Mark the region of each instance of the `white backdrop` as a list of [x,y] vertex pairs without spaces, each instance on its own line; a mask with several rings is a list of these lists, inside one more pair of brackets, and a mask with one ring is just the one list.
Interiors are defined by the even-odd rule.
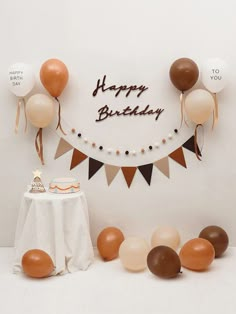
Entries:
[[[236,245],[235,212],[235,181],[236,177],[235,162],[236,153],[235,142],[235,88],[236,72],[235,1],[185,0],[172,1],[168,0],[123,0],[49,1],[16,0],[1,2],[0,25],[1,50],[0,67],[0,159],[1,187],[0,210],[0,246],[13,245],[15,227],[21,196],[32,179],[32,171],[39,167],[43,171],[42,180],[46,186],[52,178],[60,176],[78,176],[89,203],[92,238],[94,242],[100,230],[109,224],[120,227],[126,235],[138,235],[149,239],[154,228],[163,224],[174,225],[180,231],[183,241],[196,236],[203,227],[210,224],[220,225],[228,231],[232,245]],[[170,83],[168,74],[171,63],[179,57],[189,57],[196,61],[201,69],[201,63],[211,57],[219,57],[229,62],[230,74],[229,84],[219,96],[219,124],[212,133],[210,122],[206,125],[202,162],[198,161],[193,153],[185,151],[187,170],[170,160],[170,180],[154,168],[151,188],[140,175],[136,173],[132,186],[128,189],[121,171],[117,176],[111,186],[107,186],[104,168],[88,181],[88,160],[69,172],[71,152],[55,161],[54,156],[59,139],[55,131],[56,120],[44,134],[45,165],[42,169],[34,148],[35,129],[31,126],[25,136],[23,132],[23,118],[18,136],[14,134],[16,99],[7,89],[6,78],[8,65],[17,62],[32,63],[38,83],[31,94],[41,92],[46,93],[39,80],[39,71],[42,63],[50,58],[62,59],[70,71],[70,82],[61,97],[63,122],[68,131],[74,127],[90,140],[107,147],[137,150],[165,137],[179,125],[179,93]],[[67,140],[92,157],[116,165],[139,165],[159,159],[184,143],[193,132],[193,128],[184,126],[178,135],[158,150],[134,157],[109,155],[80,142],[77,137],[70,134]],[[97,110],[106,104],[115,109],[121,109],[128,105],[145,107],[148,103],[152,108],[165,108],[158,122],[152,117],[114,117],[96,124]],[[109,84],[144,84],[150,88],[139,99],[131,95],[128,99],[121,95],[116,99],[112,93],[106,92],[93,99],[92,94],[97,82],[105,73]],[[200,80],[195,87],[202,87]]]

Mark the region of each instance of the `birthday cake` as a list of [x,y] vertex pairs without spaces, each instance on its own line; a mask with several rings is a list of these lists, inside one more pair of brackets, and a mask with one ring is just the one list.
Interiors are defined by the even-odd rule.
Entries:
[[79,192],[80,188],[80,185],[77,179],[73,178],[56,178],[52,180],[49,185],[49,192],[59,194],[63,194]]

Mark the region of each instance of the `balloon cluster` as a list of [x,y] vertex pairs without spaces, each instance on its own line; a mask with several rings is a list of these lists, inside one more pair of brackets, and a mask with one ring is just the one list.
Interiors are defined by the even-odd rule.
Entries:
[[199,70],[197,64],[192,60],[188,58],[180,58],[173,62],[170,68],[169,74],[172,84],[181,92],[180,96],[181,112],[181,121],[180,128],[185,119],[184,112],[185,110],[189,119],[196,124],[195,131],[195,152],[198,159],[201,160],[197,144],[197,131],[198,127],[203,125],[210,117],[213,113],[213,128],[218,119],[218,103],[216,94],[224,88],[227,82],[227,67],[224,60],[217,58],[213,58],[206,61],[202,68],[201,78],[203,84],[207,90],[201,89],[192,90],[185,98],[185,92],[191,89],[196,83],[199,77]]
[[[26,103],[24,98],[32,91],[35,84],[35,78],[32,67],[30,65],[22,63],[15,63],[8,68],[8,83],[10,91],[18,97],[18,102],[15,127],[15,131],[17,134],[20,115],[20,107],[22,103],[24,107],[26,124],[25,127],[25,132],[27,127],[27,118],[32,125],[38,128],[35,140],[35,147],[42,164],[44,164],[43,151],[42,130],[52,122],[54,115],[54,103],[52,98],[43,94],[35,94],[30,97]],[[63,91],[68,81],[69,75],[68,69],[64,63],[57,59],[50,59],[42,64],[40,71],[40,78],[41,82],[50,95],[56,100],[59,106],[58,113],[58,123],[56,129],[60,129],[63,134],[65,135],[61,125],[61,106],[58,98]]]
[[227,249],[229,241],[228,236],[224,229],[218,226],[208,226],[201,231],[198,237],[188,241],[183,245],[178,254],[176,251],[180,243],[180,236],[178,232],[175,228],[168,226],[160,227],[153,232],[151,239],[151,250],[147,241],[138,237],[131,237],[125,238],[121,230],[115,227],[109,227],[102,230],[97,239],[97,246],[99,254],[105,261],[109,261],[119,257],[124,268],[134,272],[141,271],[148,267],[150,271],[155,275],[162,278],[172,278],[177,276],[181,271],[181,266],[194,271],[201,271],[207,269],[213,261],[215,257],[220,257]]

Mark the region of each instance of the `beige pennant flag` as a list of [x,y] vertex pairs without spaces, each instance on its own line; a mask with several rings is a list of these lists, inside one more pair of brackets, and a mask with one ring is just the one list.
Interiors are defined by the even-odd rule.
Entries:
[[108,186],[110,185],[116,176],[118,172],[120,169],[120,167],[111,165],[105,164],[105,170]]
[[61,138],[58,145],[56,153],[54,159],[56,159],[60,157],[69,151],[73,149],[73,146],[66,141],[62,138]]
[[169,178],[170,178],[169,169],[169,162],[168,157],[165,157],[161,159],[156,161],[155,163],[154,161],[154,164],[163,174]]

